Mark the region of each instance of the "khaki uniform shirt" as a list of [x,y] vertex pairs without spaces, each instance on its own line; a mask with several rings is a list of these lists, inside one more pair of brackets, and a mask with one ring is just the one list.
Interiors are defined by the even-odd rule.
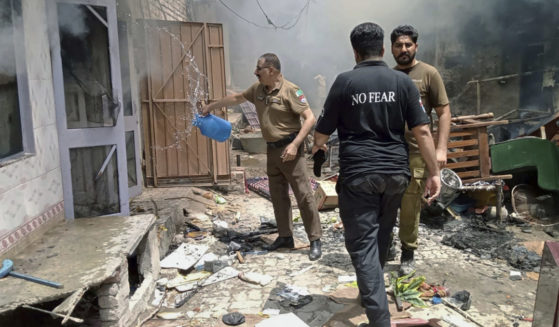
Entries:
[[[431,113],[434,108],[449,104],[449,102],[441,76],[435,67],[420,61],[418,61],[416,65],[408,69],[401,71],[407,74],[412,80],[418,89],[420,94],[421,99],[428,116],[431,117]],[[420,153],[417,142],[412,133],[411,130],[406,129],[405,137],[409,147],[409,154],[416,154]]]
[[306,99],[301,89],[296,85],[285,79],[283,79],[279,87],[274,89],[269,93],[266,92],[264,85],[258,82],[254,84],[242,93],[243,97],[255,105],[263,137],[268,142],[273,142],[278,141],[294,133],[298,132],[301,128],[301,123],[300,114],[310,108]]

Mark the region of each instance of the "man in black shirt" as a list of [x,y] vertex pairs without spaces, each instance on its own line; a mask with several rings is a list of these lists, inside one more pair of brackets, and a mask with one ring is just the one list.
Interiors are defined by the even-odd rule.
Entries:
[[417,88],[405,74],[390,69],[382,60],[384,52],[382,28],[375,23],[364,23],[354,27],[350,37],[357,65],[352,70],[339,75],[331,88],[315,130],[313,152],[323,149],[330,135],[337,129],[340,142],[340,175],[336,187],[339,197],[340,216],[344,225],[346,246],[355,269],[362,303],[365,307],[370,326],[380,327],[391,326],[382,270],[388,253],[390,237],[402,196],[409,182],[408,150],[404,135],[406,122],[416,138],[430,174],[426,182],[425,195],[429,203],[440,193],[440,181],[433,140],[428,125],[430,121],[423,108]]

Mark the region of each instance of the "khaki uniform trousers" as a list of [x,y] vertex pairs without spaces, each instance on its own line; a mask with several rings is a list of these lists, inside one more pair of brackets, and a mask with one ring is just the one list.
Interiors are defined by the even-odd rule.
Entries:
[[282,163],[281,155],[286,146],[275,148],[268,146],[267,148],[267,173],[269,180],[269,187],[275,216],[278,227],[278,232],[280,237],[288,237],[293,235],[293,228],[292,209],[289,194],[289,186],[291,186],[297,202],[298,206],[309,241],[313,241],[319,239],[322,234],[321,225],[316,203],[307,172],[306,163],[303,154],[303,146],[299,147],[296,159]]
[[426,164],[420,154],[410,154],[409,159],[409,164],[411,175],[411,180],[403,196],[400,210],[399,237],[402,243],[402,249],[415,250],[418,248],[418,232],[422,202],[421,198],[425,189],[425,183],[427,176]]

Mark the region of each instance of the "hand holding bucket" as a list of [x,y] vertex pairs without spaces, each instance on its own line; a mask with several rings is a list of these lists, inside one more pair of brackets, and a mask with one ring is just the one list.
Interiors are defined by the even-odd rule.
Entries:
[[192,125],[198,127],[203,135],[219,142],[223,142],[230,138],[232,127],[230,122],[214,115],[210,114],[203,116],[196,114],[195,118],[192,123]]

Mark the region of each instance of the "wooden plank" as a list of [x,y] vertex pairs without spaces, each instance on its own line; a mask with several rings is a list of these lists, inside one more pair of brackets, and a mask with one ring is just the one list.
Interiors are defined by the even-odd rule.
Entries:
[[471,170],[469,171],[460,171],[456,172],[459,177],[464,181],[465,179],[475,177],[479,177],[480,175],[480,174],[479,170]]
[[[154,129],[155,139],[154,146],[156,154],[156,175],[158,178],[167,176],[167,167],[165,145],[166,147],[166,125],[163,113],[163,109],[154,103]],[[163,32],[159,29],[155,29],[153,33],[154,43],[158,45],[154,49],[152,58],[154,66],[154,71],[152,74],[152,90],[157,89],[163,84],[163,66],[161,65],[162,59],[163,38],[162,37]],[[153,100],[155,98],[153,94],[151,94]]]
[[[172,65],[174,70],[172,71],[173,98],[178,100],[185,99],[184,76],[185,73],[182,68],[183,67],[182,63],[186,54],[182,48],[181,27],[177,24],[173,24],[170,28],[170,32],[174,34],[171,51]],[[186,175],[188,164],[186,154],[188,150],[186,147],[186,111],[190,109],[185,102],[173,101],[175,113],[175,124],[176,128],[175,135],[177,144],[176,151],[176,175]]]
[[482,127],[478,129],[479,148],[480,156],[480,171],[481,177],[486,177],[490,175],[491,162],[490,161],[489,152],[488,137],[486,127]]
[[[164,119],[164,132],[165,141],[163,145],[165,157],[165,175],[160,175],[160,177],[168,177],[177,175],[177,166],[176,131],[176,118],[174,104],[165,103],[159,106],[165,114],[167,119]],[[161,93],[164,98],[173,98],[174,94],[173,90],[172,79],[168,82],[164,79],[172,73],[172,59],[171,52],[176,43],[169,31],[170,26],[165,26],[165,28],[160,30],[160,35],[161,59],[160,63],[162,70],[162,91]],[[153,97],[157,99],[157,95]]]
[[[196,164],[188,174],[192,176],[206,176],[211,175],[210,167],[208,138],[202,135],[201,134],[198,128],[194,128],[191,134],[191,145],[192,149],[195,149],[196,154],[195,161],[196,159]],[[203,56],[204,51],[203,44],[204,36],[202,33],[200,37],[194,39],[195,33],[194,35],[195,30],[202,29],[204,25],[200,23],[196,25],[191,25],[190,36],[194,41],[191,54],[193,57],[193,61],[201,72],[207,75],[207,71],[205,70]],[[201,81],[201,92],[206,92],[207,88],[204,81]],[[192,90],[195,86],[193,85],[189,85],[189,90]],[[190,65],[190,62],[186,64]]]
[[477,135],[477,132],[473,129],[471,130],[464,130],[454,131],[450,132],[449,136],[449,140],[451,138],[465,137],[470,136]]
[[468,157],[479,156],[479,150],[475,149],[476,150],[469,150],[452,152],[448,152],[447,154],[447,158],[459,158]]
[[[210,139],[202,135],[197,128],[197,143],[199,167],[198,175],[213,175],[213,166],[211,142]],[[212,73],[207,68],[205,57],[205,29],[204,32],[204,36],[197,39],[193,48],[193,52],[194,60],[199,70],[205,74],[206,78]],[[207,95],[208,90],[207,79],[201,83],[202,91]],[[210,171],[204,171],[202,167],[208,167]],[[205,28],[205,24],[201,25]]]
[[468,160],[470,161],[465,161],[453,163],[447,163],[446,168],[452,169],[465,168],[474,167],[478,167],[480,162],[479,160]]
[[[209,48],[210,56],[210,60],[212,65],[213,87],[213,98],[220,98],[226,95],[225,84],[226,86],[225,75],[225,62],[224,53],[221,49],[215,48]],[[217,176],[230,175],[230,168],[229,141],[216,144],[217,164]],[[212,44],[223,44],[223,33],[221,25],[208,24],[209,32],[209,42]],[[227,112],[225,109],[220,116],[224,119],[227,119]]]
[[491,126],[498,125],[508,124],[510,122],[507,120],[499,120],[501,121],[496,121],[480,122],[467,124],[457,125],[452,125],[450,130],[454,130],[472,128]]
[[495,117],[493,116],[495,115],[491,112],[488,112],[490,113],[486,113],[477,115],[468,115],[453,117],[451,119],[452,122],[458,122],[463,120],[472,119],[487,119]]
[[486,177],[473,178],[471,179],[463,180],[463,183],[473,183],[479,181],[493,181],[501,179],[505,180],[506,179],[511,179],[514,177],[510,174],[506,174],[508,175],[494,175]]
[[473,146],[478,144],[478,140],[476,139],[469,139],[471,140],[455,141],[449,142],[447,146],[449,149],[452,148],[460,148],[468,146]]
[[[213,67],[211,61],[210,49],[206,48],[206,46],[210,41],[209,29],[206,23],[204,23],[204,51],[205,67],[207,72],[206,76],[208,77],[208,95],[212,98],[216,98],[212,95],[214,94],[213,87],[213,80],[214,76],[213,71]],[[215,183],[217,180],[217,148],[216,150],[217,142],[215,141],[211,141],[212,175]]]
[[[190,132],[185,141],[186,143],[186,147],[190,150],[185,153],[185,159],[188,164],[185,171],[185,175],[190,176],[196,174],[199,169],[199,162],[198,158],[199,154],[197,149],[196,134],[196,128],[191,126]],[[195,38],[193,30],[197,28],[190,24],[180,24],[180,37],[182,42],[186,44],[190,44],[192,48]],[[191,91],[189,77],[186,73],[183,77],[185,90],[185,97],[190,96]],[[185,112],[187,116],[186,124],[191,124],[193,119],[194,119],[192,109],[189,105],[189,111]],[[188,72],[188,62],[189,58],[185,57],[180,65],[184,73]],[[202,30],[198,27],[198,31]]]

